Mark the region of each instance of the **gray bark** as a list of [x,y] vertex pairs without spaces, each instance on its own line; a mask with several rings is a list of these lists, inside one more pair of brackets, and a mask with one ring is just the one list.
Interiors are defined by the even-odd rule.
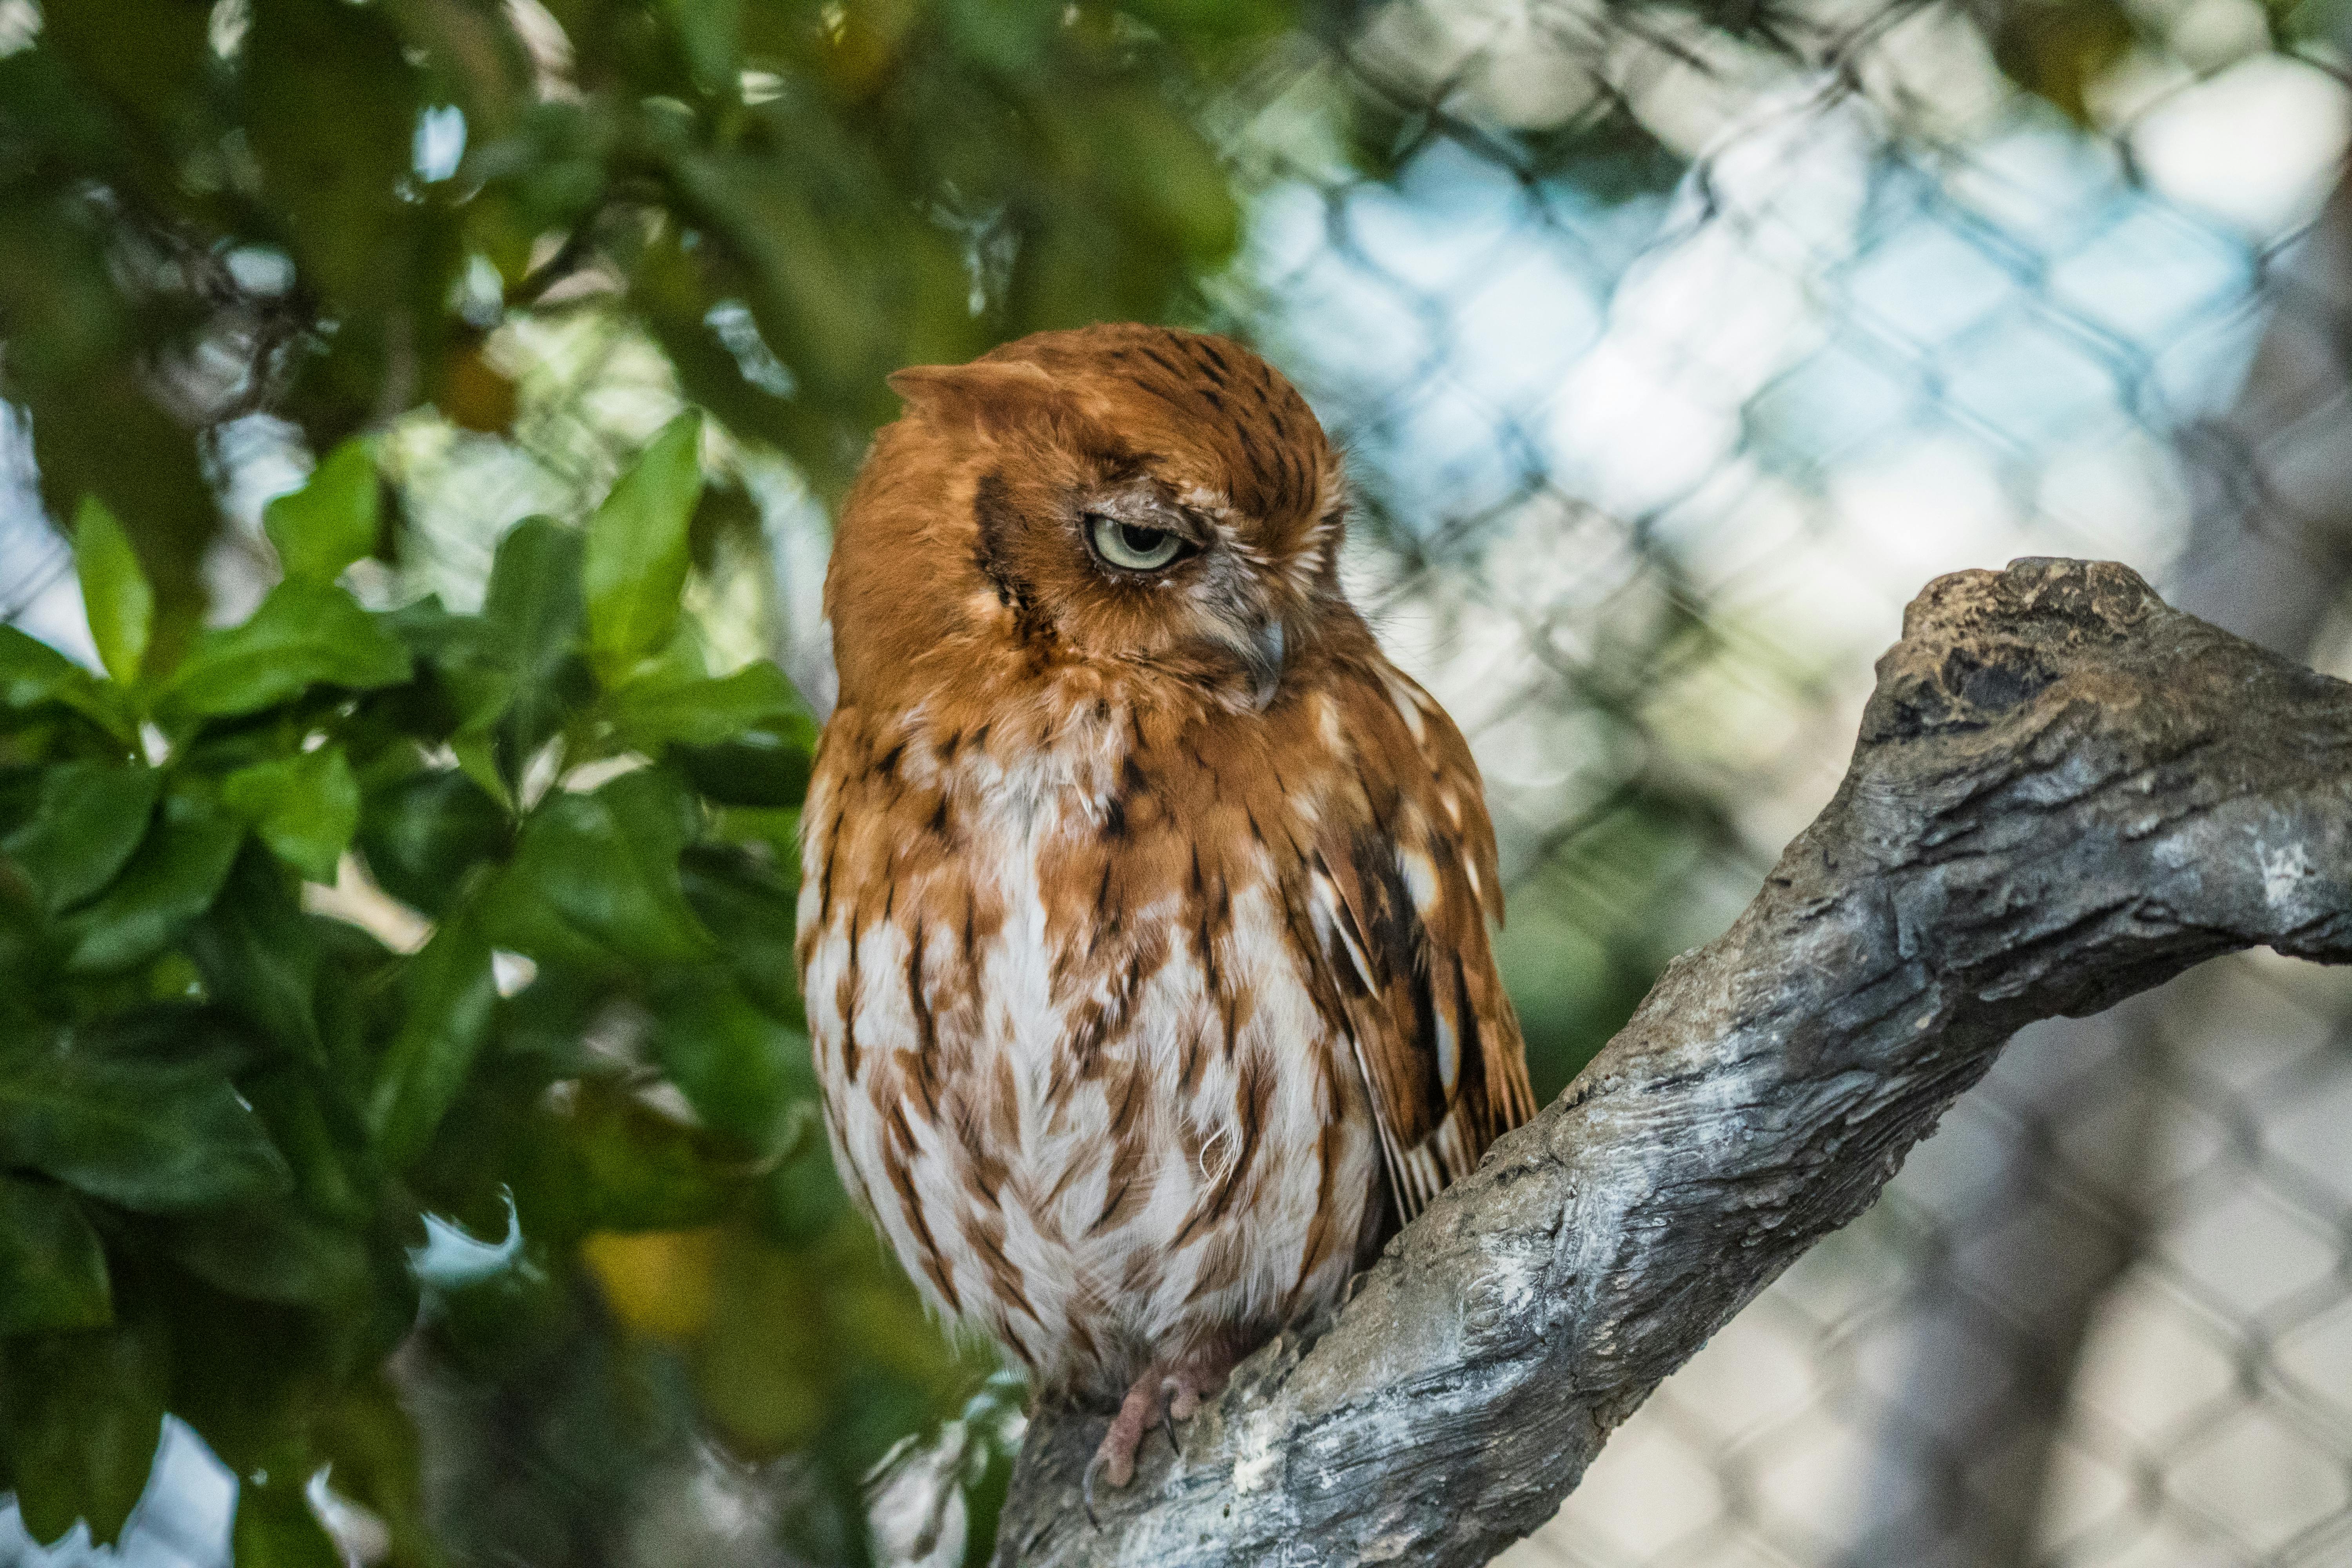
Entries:
[[1614,1429],[1658,1384],[1811,1244],[1863,1211],[1955,1095],[1980,1078],[2012,1031],[2039,1017],[2091,1014],[2213,955],[2258,944],[2321,962],[2352,962],[2352,690],[2166,606],[2126,567],[2033,559],[1932,583],[1906,613],[1904,640],[1885,658],[1847,779],[1729,932],[1673,963],[1634,1017],[1569,1090],[1406,1230],[1330,1320],[1280,1338],[1242,1365],[1223,1396],[1181,1429],[1181,1453],[1150,1443],[1134,1485],[1101,1497],[1097,1527],[1078,1504],[1079,1479],[1104,1417],[1049,1409],[1034,1422],[1002,1521],[1001,1563],[1479,1563],[1549,1517]]

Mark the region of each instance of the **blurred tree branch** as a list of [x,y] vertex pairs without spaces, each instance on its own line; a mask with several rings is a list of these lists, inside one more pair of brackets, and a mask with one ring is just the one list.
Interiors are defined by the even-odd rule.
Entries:
[[1570,1090],[1396,1240],[1331,1321],[1279,1340],[1243,1366],[1223,1398],[1184,1430],[1179,1457],[1152,1449],[1136,1483],[1090,1524],[1076,1498],[1097,1418],[1048,1411],[1033,1426],[999,1538],[1003,1563],[1480,1563],[1548,1518],[1612,1432],[1663,1379],[1813,1242],[1862,1212],[1957,1094],[1981,1078],[2011,1032],[2037,1018],[2093,1013],[2214,955],[2258,945],[2326,963],[2352,961],[2352,690],[2166,605],[2129,570],[2115,564],[2033,560],[1937,580],[1909,608],[1904,639],[1885,658],[1846,782],[1728,933],[1675,963],[1632,1021]]

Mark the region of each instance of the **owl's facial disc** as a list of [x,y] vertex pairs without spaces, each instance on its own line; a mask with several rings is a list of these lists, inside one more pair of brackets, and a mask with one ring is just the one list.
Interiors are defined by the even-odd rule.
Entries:
[[1250,539],[1249,529],[1221,496],[1187,491],[1181,503],[1149,477],[1131,477],[1113,482],[1078,487],[1069,503],[1078,537],[1097,577],[1103,617],[1076,616],[1090,624],[1078,641],[1128,659],[1192,671],[1227,670],[1241,677],[1253,704],[1262,710],[1278,691],[1291,635],[1286,626],[1286,585]]

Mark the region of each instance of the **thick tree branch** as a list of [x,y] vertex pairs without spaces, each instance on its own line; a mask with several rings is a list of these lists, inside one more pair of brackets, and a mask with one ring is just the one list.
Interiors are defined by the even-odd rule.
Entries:
[[1076,1486],[1101,1418],[1048,1411],[1034,1425],[1003,1518],[999,1561],[1029,1564],[1479,1563],[1549,1517],[1613,1429],[1664,1377],[1812,1243],[1864,1209],[1953,1097],[1982,1075],[2011,1032],[2034,1018],[2094,1012],[2217,953],[2258,945],[2323,962],[2352,962],[2352,690],[2168,607],[2126,567],[2030,559],[1937,580],[1908,609],[1904,640],[1885,657],[1847,779],[1729,932],[1674,963],[1625,1029],[1563,1096],[1402,1234],[1328,1323],[1282,1338],[1245,1363],[1221,1401],[1185,1427],[1181,1456],[1152,1443],[1132,1488],[1103,1497],[1098,1529],[1079,1507]]

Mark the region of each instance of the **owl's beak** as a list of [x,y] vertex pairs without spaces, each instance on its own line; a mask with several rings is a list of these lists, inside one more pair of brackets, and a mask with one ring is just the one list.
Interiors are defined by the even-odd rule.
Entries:
[[1255,706],[1261,712],[1268,707],[1276,694],[1285,667],[1286,633],[1282,619],[1272,616],[1253,628],[1241,654],[1252,679]]

